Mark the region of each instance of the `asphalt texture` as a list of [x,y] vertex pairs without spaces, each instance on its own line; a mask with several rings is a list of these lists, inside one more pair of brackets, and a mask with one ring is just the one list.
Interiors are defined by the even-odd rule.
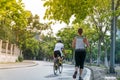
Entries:
[[[28,80],[35,80],[33,79],[39,80],[39,78],[43,80],[46,80],[48,78],[51,80],[72,80],[72,76],[74,71],[74,65],[70,65],[64,64],[64,69],[62,74],[59,74],[59,76],[55,76],[54,78],[53,73],[51,75],[52,67],[51,69],[52,63],[44,61],[30,61],[26,60],[22,62],[10,63],[0,63],[0,69],[2,72],[1,71],[1,76],[2,80],[4,80],[3,78],[5,78],[5,80],[17,80],[15,79],[20,76],[19,75],[20,73],[22,77],[19,77],[21,78],[18,80],[22,80],[21,79],[23,80],[22,78],[23,76],[23,78],[27,78],[25,79]],[[85,68],[82,76],[84,77],[84,80],[90,80],[89,77],[90,79],[90,74],[91,74],[89,69]],[[32,75],[32,77],[33,78],[28,79],[28,77],[26,77],[26,76],[22,74],[23,70],[28,71],[28,70],[32,72],[28,73],[29,74],[27,75]],[[41,71],[42,71],[42,73],[40,76],[39,77],[38,73],[41,73]],[[13,78],[13,74],[17,76],[14,77]],[[8,78],[10,79],[6,79],[6,77]],[[45,77],[43,76],[48,75]],[[45,71],[46,71],[48,72],[43,72]],[[79,78],[75,79],[78,80],[78,79]],[[16,69],[19,68],[21,69]],[[40,69],[45,69],[43,70]],[[31,74],[36,74],[34,75]],[[19,74],[18,73],[19,71]],[[8,74],[10,75],[7,75]]]
[[36,62],[30,60],[26,60],[22,62],[16,62],[4,63],[0,63],[0,69],[4,69],[17,68],[26,67],[30,67],[38,65]]

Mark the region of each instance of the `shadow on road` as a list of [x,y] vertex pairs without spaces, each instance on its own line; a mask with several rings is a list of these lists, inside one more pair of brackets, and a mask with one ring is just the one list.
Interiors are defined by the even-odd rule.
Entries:
[[48,79],[52,78],[52,80],[57,80],[55,79],[60,80],[71,80],[71,78],[67,76],[57,75],[51,74],[44,77],[46,78],[50,78]]
[[50,75],[45,76],[45,78],[49,78],[58,77],[59,75],[50,74]]

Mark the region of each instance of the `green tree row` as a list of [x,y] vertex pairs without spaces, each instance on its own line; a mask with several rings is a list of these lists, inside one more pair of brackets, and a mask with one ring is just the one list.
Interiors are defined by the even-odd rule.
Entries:
[[[97,60],[99,65],[100,60],[101,60],[109,58],[110,48],[110,38],[111,20],[113,12],[111,10],[111,1],[107,0],[96,0],[69,0],[48,0],[50,1],[45,1],[44,5],[47,9],[46,10],[45,17],[43,18],[53,21],[53,19],[56,21],[64,22],[69,25],[60,30],[57,34],[58,37],[61,37],[65,45],[67,56],[68,60],[69,59],[73,58],[73,51],[71,47],[71,43],[73,38],[77,35],[76,32],[79,27],[82,27],[84,30],[84,36],[88,38],[90,43],[90,47],[88,50],[91,55],[88,56],[87,61],[89,61],[89,59]],[[44,57],[48,58],[48,59],[52,58],[54,46],[56,42],[56,38],[53,35],[52,28],[51,30],[51,25],[49,24],[40,23],[39,19],[41,18],[37,15],[32,15],[32,13],[31,12],[24,9],[24,4],[20,1],[22,0],[3,0],[1,1],[0,2],[0,39],[7,40],[18,45],[19,47],[23,52],[25,58],[28,59],[44,59]],[[120,12],[120,0],[114,0],[115,2],[115,11],[114,13],[116,17],[116,29],[120,27],[120,18],[119,20]],[[119,47],[117,43],[116,45],[116,61],[118,61],[119,49]],[[42,35],[43,31],[48,31],[47,35]],[[73,20],[71,25],[70,25],[72,16],[75,19]],[[119,39],[118,42],[119,44]]]
[[36,55],[38,55],[39,49],[39,36],[42,35],[43,32],[41,32],[47,29],[50,29],[49,25],[44,23],[40,23],[40,17],[37,15],[32,15],[31,11],[25,10],[24,3],[23,5],[22,0],[0,0],[0,39],[4,40],[8,40],[10,43],[17,44],[17,45],[21,50],[22,51],[25,58],[27,58],[31,59],[36,58]]
[[[115,11],[114,13],[111,9],[111,4],[113,3],[109,0],[91,0],[64,0],[66,1],[60,0],[48,0],[50,1],[45,1],[44,6],[47,8],[46,11],[44,18],[46,19],[53,20],[53,19],[60,22],[64,22],[70,26],[67,26],[67,27],[63,29],[58,32],[58,36],[60,36],[64,42],[68,52],[72,52],[68,54],[70,54],[71,56],[72,53],[73,52],[68,50],[72,50],[71,47],[71,43],[74,36],[77,35],[76,32],[78,28],[78,27],[82,27],[84,30],[84,35],[89,39],[90,45],[91,46],[89,50],[90,53],[92,58],[93,56],[95,61],[97,58],[97,62],[98,66],[100,64],[100,60],[105,58],[106,61],[110,52],[110,42],[111,22],[111,21],[113,13],[116,19],[116,25],[115,23],[116,29],[120,28],[119,21],[120,23],[119,15],[120,17],[120,0],[114,0],[115,2]],[[74,19],[72,22],[72,26],[70,23],[72,17],[74,17]],[[104,52],[104,56],[102,56],[103,54]],[[118,54],[120,53],[115,53]],[[117,47],[117,44],[116,45]]]

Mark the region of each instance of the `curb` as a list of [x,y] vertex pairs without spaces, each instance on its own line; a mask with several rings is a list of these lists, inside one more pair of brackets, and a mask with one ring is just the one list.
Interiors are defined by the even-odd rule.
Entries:
[[92,79],[91,78],[91,70],[90,69],[86,67],[87,72],[84,78],[84,80],[94,80]]
[[92,69],[90,67],[86,66],[84,67],[88,68],[91,72],[90,80],[94,80],[94,73]]
[[[15,63],[14,62],[13,66],[9,66],[12,64],[4,64],[7,66],[0,67],[0,69],[10,69],[17,68],[30,67],[37,66],[38,64],[38,63],[31,61],[33,62],[20,62],[24,64],[20,64],[19,65]],[[29,64],[25,64],[26,63],[31,63]]]

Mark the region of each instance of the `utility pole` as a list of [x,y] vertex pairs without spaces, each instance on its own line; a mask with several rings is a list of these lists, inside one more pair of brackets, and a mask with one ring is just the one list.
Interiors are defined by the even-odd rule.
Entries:
[[115,63],[115,42],[116,38],[116,34],[115,30],[116,32],[115,23],[115,12],[114,14],[115,10],[115,7],[114,0],[110,0],[112,1],[112,14],[111,27],[111,45],[110,58],[110,70],[109,68],[110,73],[115,73],[114,65]]

